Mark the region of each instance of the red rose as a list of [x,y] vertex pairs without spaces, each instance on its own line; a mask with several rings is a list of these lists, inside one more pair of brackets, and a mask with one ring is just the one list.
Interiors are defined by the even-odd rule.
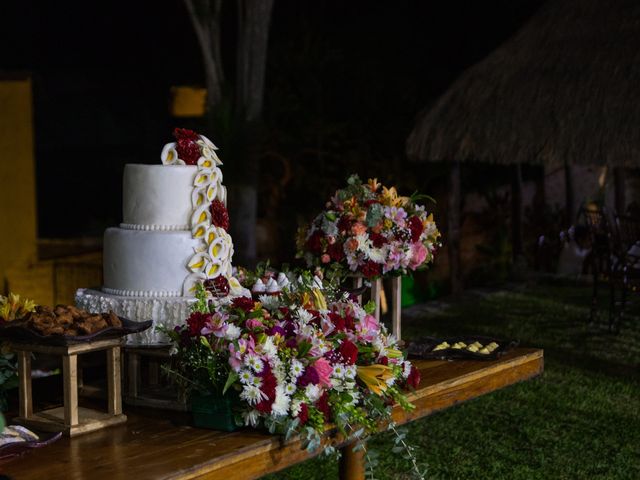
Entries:
[[330,409],[328,395],[326,391],[325,391],[316,403],[316,407],[319,411],[323,413],[326,422],[330,421]]
[[417,242],[423,232],[424,228],[422,221],[416,216],[411,216],[408,221],[409,228],[411,232],[411,242]]
[[365,201],[364,204],[367,208],[368,207],[374,204],[378,204],[380,203],[379,201],[374,199],[372,199]]
[[277,379],[273,374],[268,363],[264,363],[264,367],[262,372],[258,375],[262,378],[262,385],[260,389],[267,397],[254,406],[257,410],[263,413],[270,413],[271,411],[272,405],[275,400],[276,394]]
[[388,359],[385,355],[378,360],[378,362],[379,364],[387,366],[388,364]]
[[306,249],[312,253],[318,255],[322,254],[322,247],[321,240],[323,237],[322,231],[316,230],[309,238],[306,243]]
[[225,230],[228,231],[230,226],[229,214],[227,209],[223,202],[217,199],[214,199],[211,204],[210,208],[212,220],[212,224]]
[[180,159],[184,161],[188,165],[196,165],[198,160],[201,155],[200,148],[194,141],[187,139],[179,139],[177,142],[176,150]]
[[212,279],[208,279],[204,281],[203,285],[206,290],[212,294],[217,297],[224,297],[228,295],[230,290],[230,286],[227,278],[222,275],[220,275]]
[[388,240],[381,234],[373,232],[369,233],[369,237],[372,241],[373,245],[375,248],[379,248],[383,246],[388,243]]
[[339,347],[339,351],[342,356],[344,360],[347,364],[352,365],[356,363],[358,355],[358,348],[354,343],[347,339],[344,339]]
[[421,377],[419,371],[416,367],[412,365],[411,368],[409,375],[406,380],[406,385],[413,389],[417,389],[420,383],[421,379]]
[[308,421],[308,407],[306,403],[302,403],[300,406],[300,412],[298,413],[299,425],[302,426]]
[[245,311],[245,312],[249,312],[253,309],[255,305],[253,299],[246,297],[242,296],[244,297],[238,297],[234,299],[232,303],[233,307],[241,309]]
[[343,248],[343,244],[337,241],[336,243],[328,245],[327,249],[327,253],[328,253],[332,261],[339,262],[344,259],[345,256]]
[[381,275],[381,265],[369,260],[362,266],[361,270],[363,275],[368,279]]
[[198,312],[193,312],[187,320],[189,335],[193,337],[199,335],[206,322],[210,319],[211,315]]
[[201,138],[197,133],[192,130],[179,128],[175,128],[173,134],[176,140],[189,140],[195,142]]
[[351,227],[352,227],[353,221],[346,216],[347,215],[343,215],[339,220],[337,223],[337,227],[340,233],[341,232],[350,231]]
[[328,315],[335,328],[336,331],[344,331],[346,327],[346,323],[344,319],[338,314],[334,312],[330,312]]

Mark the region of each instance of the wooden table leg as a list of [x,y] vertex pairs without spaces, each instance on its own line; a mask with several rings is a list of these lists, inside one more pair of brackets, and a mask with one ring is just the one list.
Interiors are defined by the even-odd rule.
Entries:
[[365,453],[364,448],[354,452],[354,448],[361,442],[356,442],[341,448],[341,453],[339,469],[339,478],[342,480],[363,480],[365,477]]
[[78,425],[79,421],[78,410],[78,381],[77,354],[73,354],[69,355],[63,355],[63,371],[64,393],[64,421],[66,426],[73,426]]
[[107,366],[108,388],[108,412],[113,415],[118,415],[122,413],[121,375],[120,357],[121,351],[120,347],[114,347],[107,350]]
[[127,395],[134,398],[138,398],[139,388],[139,381],[140,359],[138,354],[131,352],[127,352],[126,357],[127,366],[128,388]]
[[18,368],[19,390],[19,416],[22,418],[27,419],[33,416],[32,391],[31,368],[31,353],[27,351],[18,351]]

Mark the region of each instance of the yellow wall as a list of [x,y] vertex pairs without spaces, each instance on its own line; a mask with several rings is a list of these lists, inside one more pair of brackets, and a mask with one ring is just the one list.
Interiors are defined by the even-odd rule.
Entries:
[[24,77],[7,79],[0,77],[0,282],[0,294],[4,288],[7,272],[10,267],[18,268],[27,266],[36,260],[36,239],[37,233],[33,126],[31,78]]

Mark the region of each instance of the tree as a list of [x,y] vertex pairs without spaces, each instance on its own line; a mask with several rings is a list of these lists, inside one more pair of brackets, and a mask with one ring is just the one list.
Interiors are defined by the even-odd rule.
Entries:
[[[231,99],[233,115],[232,123],[238,137],[248,146],[255,145],[262,113],[270,21],[274,0],[238,0],[232,3],[237,6],[236,74],[234,88],[230,88],[224,74],[221,50],[221,26],[222,0],[184,0],[200,46],[205,74],[207,91],[207,109],[210,129],[217,108],[221,108],[226,91],[236,93]],[[256,263],[256,248],[257,192],[259,165],[259,158],[254,148],[250,148],[235,151],[236,158],[226,160],[234,163],[234,172],[243,172],[229,183],[229,202],[232,213],[232,232],[237,252],[236,260],[249,267]]]

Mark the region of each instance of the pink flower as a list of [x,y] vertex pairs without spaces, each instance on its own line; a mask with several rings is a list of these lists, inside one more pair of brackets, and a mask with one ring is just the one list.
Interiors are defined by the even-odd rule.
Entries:
[[411,245],[411,258],[409,264],[409,268],[414,270],[420,266],[425,260],[427,256],[428,252],[426,248],[421,242],[416,242]]
[[323,254],[321,257],[321,262],[327,264],[325,263],[329,263],[331,259],[329,255],[330,254]]
[[202,336],[203,335],[213,334],[217,337],[224,337],[228,327],[227,320],[228,316],[227,314],[215,313],[214,315],[210,316],[201,331]]
[[229,344],[229,351],[230,353],[228,362],[234,371],[239,371],[243,364],[243,358],[245,354],[254,354],[255,344],[253,338],[246,340],[242,338],[238,340],[238,346],[237,349],[233,342]]
[[259,319],[251,318],[253,319],[248,319],[246,322],[246,327],[249,329],[254,329],[259,328],[263,326],[263,324]]
[[328,360],[322,357],[317,359],[313,366],[318,373],[319,381],[319,385],[326,387],[331,387],[331,382],[330,377],[333,370]]
[[373,341],[379,332],[380,328],[379,322],[376,319],[376,318],[370,315],[366,315],[356,326],[356,330],[364,340],[369,341]]

